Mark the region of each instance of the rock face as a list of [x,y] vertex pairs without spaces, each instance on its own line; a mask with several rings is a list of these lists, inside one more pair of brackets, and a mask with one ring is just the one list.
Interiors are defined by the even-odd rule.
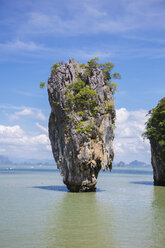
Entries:
[[162,149],[156,141],[150,140],[151,148],[151,159],[153,170],[154,184],[156,185],[165,186],[165,160],[163,160],[162,155]]
[[51,76],[48,80],[48,90],[49,100],[51,107],[51,112],[49,120],[49,136],[51,143],[52,151],[59,170],[63,178],[63,182],[67,185],[68,189],[73,192],[86,191],[95,191],[95,187],[100,169],[107,170],[108,168],[112,169],[112,163],[114,155],[113,148],[115,113],[113,98],[113,91],[109,83],[106,82],[102,70],[95,66],[88,68],[84,65],[78,63],[73,59],[63,65],[59,65],[52,71]]
[[159,102],[157,106],[153,109],[149,111],[150,118],[148,120],[146,124],[146,131],[143,135],[149,139],[150,140],[151,148],[151,159],[153,170],[154,184],[157,185],[165,186],[165,97],[159,101]]

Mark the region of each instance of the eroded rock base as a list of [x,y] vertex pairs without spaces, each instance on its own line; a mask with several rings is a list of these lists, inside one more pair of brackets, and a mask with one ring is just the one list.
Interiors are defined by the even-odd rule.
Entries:
[[69,185],[67,185],[68,190],[71,192],[96,192],[96,187],[95,186],[91,187],[83,186]]

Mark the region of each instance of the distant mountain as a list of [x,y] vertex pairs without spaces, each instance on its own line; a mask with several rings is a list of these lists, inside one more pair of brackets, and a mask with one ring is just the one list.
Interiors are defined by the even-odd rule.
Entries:
[[145,163],[137,160],[135,160],[131,162],[127,165],[133,167],[141,166],[144,167],[144,166],[148,166],[149,165]]
[[0,165],[8,165],[13,163],[8,159],[8,157],[1,155],[0,156]]
[[55,165],[55,161],[52,159],[21,159],[13,158],[12,161],[6,156],[0,155],[0,165],[12,165],[10,164],[19,165]]
[[55,165],[55,161],[54,160],[42,159],[44,160],[34,159],[29,159],[22,162],[19,162],[19,164],[32,165]]
[[121,167],[125,167],[127,165],[122,161],[118,162],[120,163],[115,163],[114,166]]
[[135,160],[133,161],[128,164],[124,163],[126,162],[121,161],[117,163],[114,164],[114,166],[119,167],[141,167],[152,166],[149,164],[144,163],[146,162],[137,161],[139,160]]
[[13,158],[13,164],[18,165],[55,165],[55,161],[52,159],[25,159]]
[[[0,155],[0,165],[9,165],[13,164],[18,165],[54,165],[56,164],[54,160],[52,159],[41,159],[43,160],[37,159],[13,159],[13,161],[12,161],[6,156]],[[135,160],[129,163],[128,164],[122,161],[113,164],[114,167],[142,167],[151,166],[151,164],[146,164],[145,162],[137,161],[139,160]]]

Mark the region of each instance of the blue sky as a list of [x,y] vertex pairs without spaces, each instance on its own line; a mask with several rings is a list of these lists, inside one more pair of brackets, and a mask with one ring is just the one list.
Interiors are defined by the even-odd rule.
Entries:
[[110,61],[115,64],[114,72],[121,72],[122,80],[118,81],[119,92],[115,96],[115,101],[117,113],[115,148],[115,161],[123,160],[127,162],[136,159],[150,163],[150,149],[147,141],[143,142],[141,136],[144,129],[145,116],[148,110],[154,107],[165,94],[164,74],[165,60],[165,2],[161,0],[140,0],[136,1],[124,0],[104,0],[100,1],[94,0],[46,0],[27,0],[0,0],[0,83],[1,87],[0,94],[0,154],[19,159],[36,158],[52,158],[47,131],[47,126],[50,109],[46,90],[41,90],[39,86],[40,80],[47,81],[50,74],[50,66],[57,61],[66,61],[72,57],[79,62],[85,62],[96,56],[103,62]]

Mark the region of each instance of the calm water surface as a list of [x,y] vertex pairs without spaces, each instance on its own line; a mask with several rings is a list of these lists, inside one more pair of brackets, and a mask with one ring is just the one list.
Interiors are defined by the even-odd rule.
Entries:
[[0,167],[0,248],[100,248],[165,248],[165,187],[154,187],[152,183],[152,172],[151,168],[130,169],[126,168],[114,168],[112,173],[100,173],[97,186],[98,189],[96,193],[70,193],[62,183],[62,179],[53,166],[47,166],[43,167],[35,166],[32,168],[26,166],[20,168],[15,166],[15,168],[11,169]]

